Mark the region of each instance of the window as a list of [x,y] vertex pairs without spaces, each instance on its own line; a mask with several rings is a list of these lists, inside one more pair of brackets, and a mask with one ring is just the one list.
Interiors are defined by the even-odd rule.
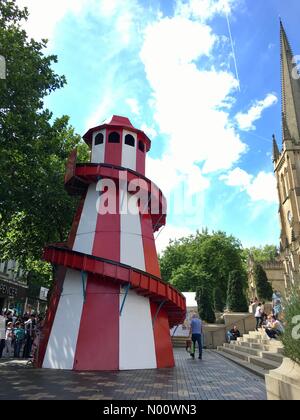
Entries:
[[139,141],[139,150],[142,152],[146,151],[145,150],[145,146],[143,142],[141,141]]
[[284,177],[282,174],[281,176],[282,191],[283,195],[283,200],[285,200],[287,196],[286,184],[285,183]]
[[113,132],[109,134],[108,142],[111,143],[120,143],[120,137],[119,133],[115,132]]
[[103,133],[98,133],[95,138],[95,146],[98,145],[103,144],[104,142],[104,137]]
[[125,137],[125,144],[130,146],[135,147],[135,140],[133,136],[129,134],[128,133]]

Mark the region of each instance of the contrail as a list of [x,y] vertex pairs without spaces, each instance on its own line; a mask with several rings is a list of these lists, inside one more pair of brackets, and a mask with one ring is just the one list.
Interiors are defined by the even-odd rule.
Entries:
[[241,92],[240,83],[239,75],[238,72],[236,56],[235,54],[233,41],[230,24],[228,12],[226,11],[225,11],[228,27],[230,38],[232,50],[235,67],[236,75],[236,77],[238,81],[238,87],[240,92]]

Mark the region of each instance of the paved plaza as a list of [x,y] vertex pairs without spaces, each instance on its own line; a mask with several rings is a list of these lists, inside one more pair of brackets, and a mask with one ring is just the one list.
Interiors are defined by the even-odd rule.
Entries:
[[8,399],[29,400],[59,399],[74,400],[167,400],[266,400],[265,384],[263,380],[231,362],[225,359],[214,351],[205,351],[203,361],[189,359],[184,349],[175,349],[176,368],[172,369],[112,372],[79,372],[35,369],[27,366],[25,361],[9,361],[4,359],[0,360],[0,400]]

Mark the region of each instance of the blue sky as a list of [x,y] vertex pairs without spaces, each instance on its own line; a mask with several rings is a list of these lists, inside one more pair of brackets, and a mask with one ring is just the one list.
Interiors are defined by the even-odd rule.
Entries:
[[[157,242],[160,251],[167,244],[169,238],[179,237],[205,227],[216,230],[221,229],[239,238],[244,246],[269,244],[278,244],[279,232],[278,204],[271,157],[273,132],[281,144],[281,116],[279,25],[278,16],[282,18],[295,54],[300,54],[298,23],[300,8],[299,0],[200,0],[54,0],[18,0],[19,5],[28,5],[31,16],[26,27],[31,36],[49,38],[48,51],[57,55],[59,60],[54,70],[67,77],[68,85],[47,98],[46,104],[56,115],[69,114],[71,123],[80,134],[113,114],[128,116],[135,126],[144,130],[152,140],[152,148],[148,156],[147,175],[161,187],[169,199],[168,225],[159,235]],[[228,30],[227,15],[229,19],[233,42],[233,51]],[[239,79],[238,83],[234,57],[236,61]]]

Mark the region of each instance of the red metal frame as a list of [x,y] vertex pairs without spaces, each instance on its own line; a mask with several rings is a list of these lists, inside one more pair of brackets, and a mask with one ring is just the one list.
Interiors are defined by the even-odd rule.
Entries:
[[135,289],[138,294],[149,297],[151,302],[161,302],[161,300],[166,300],[164,307],[169,320],[170,328],[183,322],[185,318],[186,310],[185,297],[173,287],[160,279],[149,274],[115,262],[77,252],[70,249],[56,246],[50,246],[45,248],[43,258],[49,262],[71,268],[77,270],[83,270],[98,276],[102,279],[108,278],[120,284],[130,283],[132,289]]
[[[127,181],[127,185],[133,181],[144,180],[141,184],[141,190],[146,181],[147,187],[147,192],[152,193],[149,199],[148,205],[149,213],[152,219],[153,231],[157,231],[166,224],[166,200],[162,192],[152,181],[136,172],[131,170],[114,165],[100,164],[91,164],[77,164],[74,172],[74,176],[69,177],[68,181],[65,185],[68,192],[72,195],[82,194],[89,184],[97,182],[99,178],[108,178],[112,179],[116,182],[118,182],[126,177]],[[151,207],[159,210],[158,214],[152,214]]]

